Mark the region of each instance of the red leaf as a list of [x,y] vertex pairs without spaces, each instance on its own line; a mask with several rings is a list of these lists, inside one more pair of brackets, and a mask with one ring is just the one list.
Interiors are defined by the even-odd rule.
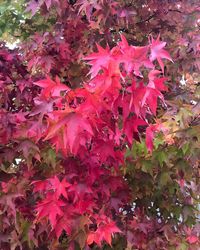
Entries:
[[152,36],[151,41],[151,46],[150,44],[151,51],[150,60],[153,61],[156,59],[157,59],[159,64],[161,68],[163,73],[164,73],[164,65],[161,59],[167,59],[171,61],[172,61],[172,60],[169,54],[166,50],[162,49],[165,47],[166,43],[167,42],[162,42],[160,41],[160,37],[159,35],[155,41]]
[[[78,150],[81,145],[85,146],[87,139],[87,135],[90,139],[93,134],[93,131],[91,126],[89,120],[85,118],[81,115],[77,113],[71,113],[67,115],[62,119],[49,125],[48,132],[47,130],[47,135],[44,140],[47,140],[52,138],[57,140],[58,145],[57,143],[58,148],[66,150],[68,147],[70,152],[76,154]],[[59,118],[59,114],[58,112],[58,116]]]
[[95,232],[90,232],[87,239],[87,242],[89,245],[93,243],[94,242],[98,244],[100,246],[103,240],[105,240],[111,247],[111,244],[112,234],[115,233],[119,232],[120,234],[121,230],[115,225],[115,222],[111,221],[105,224],[101,224]]
[[107,45],[106,49],[102,48],[101,46],[97,44],[97,46],[98,52],[90,54],[90,55],[84,58],[86,60],[91,61],[87,64],[90,64],[92,66],[90,70],[89,74],[91,74],[91,78],[95,77],[102,68],[107,68],[112,57],[111,56],[110,50],[108,46]]
[[140,69],[143,65],[148,68],[153,68],[153,65],[147,56],[148,50],[148,46],[141,47],[133,46],[129,46],[125,36],[121,35],[121,40],[122,40],[119,44],[119,45],[121,48],[122,56],[121,54],[120,62],[124,63],[125,69],[128,73],[128,74],[132,72],[133,71],[136,76],[142,76],[140,72]]
[[54,191],[55,189],[55,194],[58,200],[61,195],[62,195],[66,198],[68,198],[67,191],[66,193],[66,188],[70,187],[71,185],[71,184],[67,182],[63,177],[63,179],[60,183],[60,181],[56,175],[55,177],[50,179],[50,182],[53,187]]
[[34,185],[34,192],[36,192],[45,191],[50,189],[50,184],[48,180],[35,180],[37,181],[32,181],[34,182],[30,183]]
[[61,83],[58,77],[56,77],[56,81],[55,82],[52,80],[47,76],[47,78],[43,80],[40,80],[36,82],[34,82],[34,84],[43,88],[42,93],[41,91],[42,96],[43,96],[47,99],[52,96],[53,97],[59,97],[61,91],[70,91],[69,87],[68,87],[64,84]]
[[65,212],[63,216],[62,216],[58,219],[56,224],[54,228],[57,238],[59,238],[63,230],[69,235],[71,234],[72,230],[72,228],[74,220],[73,216],[74,214],[74,207],[68,204],[66,208],[65,207]]
[[88,186],[84,183],[74,183],[74,184],[70,186],[69,191],[70,193],[71,191],[74,195],[73,194],[74,198],[74,202],[75,202],[80,199],[84,199],[85,194],[91,194],[93,193],[90,187]]
[[161,93],[162,92],[160,92],[154,88],[148,87],[147,85],[146,90],[146,91],[142,100],[142,105],[148,104],[149,107],[153,114],[156,115],[157,107],[157,102],[159,96],[162,100],[163,98],[163,97]]
[[37,216],[36,220],[38,221],[42,219],[42,218],[46,218],[49,219],[53,229],[57,222],[57,217],[62,216],[63,214],[63,210],[62,212],[61,207],[67,205],[62,201],[57,199],[56,195],[54,194],[48,193],[46,198],[36,206]]
[[146,132],[146,144],[147,148],[151,153],[153,149],[153,140],[155,132],[162,131],[163,131],[164,133],[165,129],[162,124],[155,124],[153,125],[149,125],[149,127],[147,127]]
[[124,125],[124,132],[127,137],[128,141],[130,144],[131,145],[132,145],[133,139],[133,134],[134,132],[138,132],[138,126],[144,126],[148,124],[143,120],[139,118],[133,117],[131,118],[126,120],[126,121]]
[[188,236],[186,240],[191,244],[194,244],[198,242],[199,240],[199,238],[195,235],[191,235],[189,236]]
[[118,94],[120,89],[121,89],[120,78],[120,72],[118,68],[118,64],[114,63],[109,63],[107,66],[107,68],[102,68],[103,72],[101,75],[98,75],[92,79],[86,87],[90,92],[103,95],[106,92],[110,91],[113,95],[117,95]]

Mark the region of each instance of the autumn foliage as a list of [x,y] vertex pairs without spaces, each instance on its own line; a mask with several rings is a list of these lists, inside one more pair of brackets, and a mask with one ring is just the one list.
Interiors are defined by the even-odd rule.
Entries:
[[17,48],[10,50],[3,41],[0,45],[0,182],[0,250],[53,249],[139,249],[151,249],[194,250],[199,248],[199,227],[198,223],[200,143],[199,68],[199,10],[198,1],[160,1],[153,0],[142,1],[84,0],[73,1],[59,0],[21,1],[25,18],[17,28],[21,38]]

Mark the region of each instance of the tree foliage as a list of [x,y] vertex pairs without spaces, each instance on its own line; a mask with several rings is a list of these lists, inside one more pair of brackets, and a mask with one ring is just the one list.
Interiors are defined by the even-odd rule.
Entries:
[[[0,246],[2,250],[35,249],[135,249],[142,250],[147,249],[194,250],[199,248],[199,207],[200,119],[200,80],[199,76],[200,62],[199,14],[200,8],[199,1],[145,0],[122,1],[106,0],[21,0],[19,1],[2,1],[0,12],[1,17],[0,26],[3,41],[0,45],[0,139]],[[19,41],[18,46],[11,50],[5,42]]]

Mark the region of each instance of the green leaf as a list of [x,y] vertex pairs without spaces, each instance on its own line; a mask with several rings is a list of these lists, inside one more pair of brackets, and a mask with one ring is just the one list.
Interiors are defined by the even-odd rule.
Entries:
[[44,152],[43,157],[44,160],[46,164],[52,166],[52,168],[55,168],[56,164],[56,152],[51,148],[48,149],[48,150]]
[[187,142],[182,146],[182,150],[184,154],[185,155],[189,148],[189,143]]
[[143,161],[142,164],[142,171],[146,173],[149,173],[152,177],[153,175],[152,166],[153,168],[152,163],[149,159],[149,161]]
[[186,243],[180,243],[178,247],[177,246],[177,250],[188,250],[188,244]]
[[167,157],[166,152],[162,151],[159,151],[155,153],[156,155],[156,160],[158,160],[161,167],[163,167],[163,163],[166,162],[167,162]]
[[170,181],[171,183],[171,178],[169,172],[162,172],[159,179],[159,185],[162,186],[166,186]]

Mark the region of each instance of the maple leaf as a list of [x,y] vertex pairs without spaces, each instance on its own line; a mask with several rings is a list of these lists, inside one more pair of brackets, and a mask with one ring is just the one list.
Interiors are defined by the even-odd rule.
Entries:
[[22,132],[18,135],[16,136],[20,137],[21,136],[22,138],[27,137],[30,139],[30,138],[34,138],[36,142],[39,141],[43,134],[46,130],[46,125],[43,123],[42,122],[40,118],[38,121],[28,121],[30,122],[26,125],[28,125],[28,130],[27,128],[19,132]]
[[41,95],[44,96],[45,99],[47,99],[52,96],[53,97],[59,97],[61,91],[70,91],[69,87],[68,87],[64,84],[61,83],[58,77],[56,77],[56,81],[55,82],[52,80],[47,76],[47,78],[43,80],[40,80],[36,82],[34,82],[34,84],[43,88]]
[[48,180],[35,180],[37,181],[32,181],[31,184],[34,185],[34,192],[39,192],[49,190],[51,188],[50,184]]
[[30,59],[28,63],[28,69],[34,71],[39,69],[37,68],[44,70],[44,72],[49,73],[52,68],[55,67],[56,63],[55,59],[54,57],[50,55],[46,55],[45,57],[45,55],[41,56],[37,55],[39,56],[35,56]]
[[[57,142],[58,147],[61,148],[65,149],[69,148],[70,152],[76,154],[80,146],[81,145],[85,146],[87,140],[93,135],[93,131],[88,119],[85,118],[81,115],[77,113],[71,113],[67,115],[62,119],[49,125],[49,126],[46,137],[45,136],[44,140],[52,139],[51,138],[55,139],[61,138]],[[59,115],[59,111],[57,114]]]
[[192,235],[188,236],[186,240],[191,244],[194,244],[199,242],[199,238],[195,235]]
[[65,43],[61,43],[59,46],[59,50],[60,54],[63,59],[68,59],[71,54],[70,47],[69,49],[69,44]]
[[38,160],[40,161],[40,151],[37,145],[35,145],[32,141],[28,140],[23,140],[23,142],[22,140],[17,148],[17,150],[22,151],[23,153],[23,155],[28,161],[29,157],[33,157]]
[[162,59],[167,59],[171,61],[172,62],[173,62],[171,57],[167,51],[163,49],[166,45],[166,42],[164,42],[160,41],[160,34],[155,41],[152,36],[151,39],[150,49],[151,48],[150,60],[153,61],[156,59],[157,59],[159,64],[161,68],[163,73],[164,73],[164,65],[162,61]]
[[151,153],[153,149],[153,143],[154,133],[156,132],[163,131],[161,132],[166,132],[166,129],[162,124],[158,123],[157,124],[149,125],[146,130],[146,144],[147,148]]
[[29,115],[29,116],[33,116],[39,114],[40,114],[40,115],[42,119],[44,115],[49,113],[53,111],[53,106],[54,102],[52,100],[50,101],[42,100],[38,98],[35,98],[34,100],[35,106],[32,111]]
[[131,92],[131,96],[129,104],[129,108],[127,109],[126,105],[124,108],[125,113],[128,115],[124,116],[124,121],[125,121],[129,114],[128,111],[133,110],[137,117],[141,112],[142,114],[141,110],[143,105],[142,104],[142,100],[147,101],[143,99],[145,95],[146,89],[143,84],[141,84],[138,86],[136,86],[136,82],[134,81],[133,81],[131,86],[127,88],[127,90],[130,94]]
[[126,134],[128,141],[130,144],[131,146],[132,144],[133,138],[133,134],[136,133],[138,133],[138,126],[144,126],[148,124],[143,120],[139,118],[133,117],[131,118],[126,120],[125,124],[124,125],[124,133]]
[[[199,237],[197,235],[197,231],[195,234],[195,230],[192,230],[192,229],[188,227],[188,229],[186,226],[185,230],[187,238],[186,239],[189,244],[194,244],[199,243]],[[197,230],[199,231],[198,228]]]
[[98,75],[91,80],[86,86],[86,87],[90,92],[103,95],[105,92],[109,92],[110,91],[113,95],[118,96],[119,90],[121,89],[120,78],[120,72],[116,63],[110,63],[106,66],[109,68],[102,68],[103,72],[101,75]]
[[140,70],[140,69],[143,65],[149,68],[153,68],[153,64],[151,62],[147,57],[148,50],[148,46],[141,47],[133,46],[129,46],[129,45],[125,37],[126,36],[121,35],[121,42],[119,42],[119,45],[121,49],[122,54],[120,57],[119,61],[123,63],[126,71],[128,72],[128,74],[132,72],[133,71],[136,76],[142,76]]
[[53,2],[53,0],[46,0],[43,2],[45,2],[47,9],[48,11],[51,6]]
[[[100,163],[101,162],[102,164],[106,162],[108,163],[109,161],[113,162],[113,159],[118,159],[118,160],[121,164],[123,161],[123,157],[120,151],[119,150],[115,150],[115,146],[113,142],[111,141],[96,140],[96,145],[93,146],[92,155],[96,156],[96,157]],[[114,163],[113,164],[114,166]]]
[[103,223],[99,225],[99,226],[95,232],[90,232],[87,239],[87,244],[89,245],[93,243],[94,242],[101,246],[102,241],[105,240],[111,247],[112,234],[117,233],[121,233],[121,231],[115,224],[115,222],[111,221],[106,222],[108,223]]
[[83,214],[87,212],[88,212],[92,213],[93,209],[97,208],[96,203],[91,199],[79,199],[75,205],[76,209],[77,209],[78,213]]
[[168,87],[164,85],[164,82],[168,79],[164,77],[160,78],[158,78],[154,79],[154,82],[155,88],[159,90],[160,91],[168,91]]
[[100,45],[96,44],[98,51],[98,52],[90,54],[90,55],[85,57],[84,59],[90,62],[87,63],[92,66],[89,72],[90,75],[91,73],[91,78],[94,78],[102,68],[107,68],[112,57],[110,50],[110,49],[107,45],[106,49],[102,48]]
[[78,201],[80,199],[84,199],[85,194],[92,194],[93,192],[91,188],[84,183],[76,183],[72,184],[69,188],[69,192],[73,192],[74,194],[74,202]]
[[101,9],[101,7],[98,3],[98,1],[94,0],[90,1],[84,0],[79,0],[76,2],[76,6],[80,6],[78,12],[78,13],[85,12],[86,15],[89,21],[90,21],[93,9],[97,9],[95,10]]
[[57,222],[57,217],[62,216],[63,214],[63,210],[62,212],[61,207],[66,205],[63,201],[59,200],[58,200],[56,195],[51,193],[48,193],[46,198],[39,203],[38,204],[35,209],[37,213],[36,221],[40,221],[42,218],[46,218],[49,219],[50,222],[53,228],[54,228]]
[[25,196],[24,195],[18,192],[19,193],[8,193],[0,197],[0,204],[6,207],[6,209],[10,208],[11,209],[11,213],[12,213],[14,217],[16,217],[16,213],[17,211],[16,206],[16,202],[15,202],[17,198],[21,198]]
[[104,101],[102,104],[101,99],[101,95],[100,95],[95,92],[94,94],[92,89],[95,87],[93,85],[92,87],[87,85],[85,89],[77,89],[75,95],[76,93],[76,97],[84,99],[84,102],[80,103],[82,104],[77,107],[77,112],[80,113],[84,114],[84,116],[90,116],[90,120],[92,118],[91,115],[92,114],[96,114],[98,117],[104,109],[109,109],[109,105],[107,105]]
[[60,183],[60,181],[57,176],[54,176],[54,178],[49,179],[50,182],[53,187],[53,188],[55,192],[55,196],[56,194],[57,199],[62,195],[66,198],[68,198],[67,191],[66,193],[66,188],[70,187],[72,185],[66,181],[64,177],[63,179]]
[[143,105],[148,104],[149,107],[154,115],[156,115],[157,107],[157,103],[158,97],[163,100],[163,96],[161,92],[154,88],[152,88],[148,86],[147,86],[145,90],[145,93],[142,100],[142,106],[145,106]]
[[158,78],[157,75],[159,75],[161,72],[157,70],[151,70],[148,75],[149,81],[148,87],[154,88],[160,91],[166,91],[168,90],[167,86],[164,85],[164,82],[168,79],[165,77]]
[[[143,94],[142,99],[141,106],[143,106],[146,104],[148,105],[154,115],[156,115],[157,105],[157,99],[160,98],[164,103],[164,98],[161,92],[159,91],[167,91],[167,87],[163,84],[166,79],[167,78],[156,78],[156,74],[157,75],[161,72],[156,70],[155,70],[151,70],[148,76],[149,78],[149,82],[147,86],[143,87]],[[131,90],[133,93],[132,89]]]
[[154,133],[157,129],[157,127],[153,125],[150,125],[146,130],[146,142],[147,148],[151,153],[153,149],[153,143]]
[[54,229],[56,234],[56,238],[57,236],[58,240],[63,230],[69,235],[71,234],[72,230],[71,226],[72,222],[72,218],[70,216],[73,214],[68,213],[68,209],[67,208],[67,213],[66,213],[58,219],[56,225],[55,224]]
[[45,0],[39,1],[31,0],[33,1],[30,1],[26,9],[27,12],[31,11],[31,16],[33,17],[36,13],[38,9],[38,7],[42,5],[44,1]]

